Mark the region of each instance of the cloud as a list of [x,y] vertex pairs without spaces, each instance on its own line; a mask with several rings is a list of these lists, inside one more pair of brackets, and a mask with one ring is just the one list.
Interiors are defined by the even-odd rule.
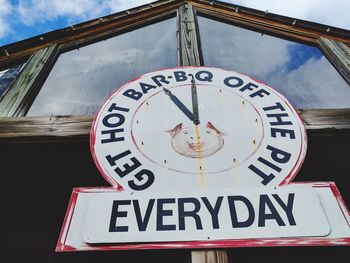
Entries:
[[52,21],[59,18],[65,18],[72,22],[77,21],[87,20],[98,16],[102,14],[104,10],[102,8],[101,1],[91,0],[77,0],[73,1],[69,0],[31,0],[25,1],[21,0],[16,8],[19,18],[25,25],[33,25],[37,23],[44,23],[48,21]]
[[118,12],[124,10],[130,9],[131,8],[140,6],[154,1],[146,0],[132,0],[134,1],[126,0],[106,0],[108,1],[103,1],[103,6],[104,4],[105,9],[110,11],[110,13]]
[[147,0],[139,0],[135,1],[121,0],[73,0],[19,0],[16,10],[21,21],[26,25],[33,25],[37,23],[44,23],[48,21],[53,21],[60,18],[65,18],[68,22],[68,24],[76,23],[92,19],[109,14],[145,4],[151,1]]
[[350,29],[350,18],[349,14],[350,6],[350,1],[346,0],[337,0],[333,1],[325,0],[296,0],[290,1],[270,0],[259,1],[253,0],[223,0],[226,2],[232,3],[248,7],[265,11],[268,10],[269,12],[286,16],[307,20],[341,28]]
[[10,26],[7,20],[7,18],[10,14],[12,10],[12,7],[9,1],[7,0],[0,0],[0,38],[4,37],[10,30]]

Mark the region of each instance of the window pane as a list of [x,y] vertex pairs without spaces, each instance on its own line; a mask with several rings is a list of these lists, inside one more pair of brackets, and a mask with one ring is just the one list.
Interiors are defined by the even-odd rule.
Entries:
[[23,64],[17,65],[11,68],[1,71],[0,72],[0,99],[4,96],[6,92],[12,84],[16,79],[20,72],[21,72],[25,65],[25,63]]
[[173,18],[158,23],[99,42],[74,50],[61,54],[29,111],[27,116],[73,115],[86,115],[95,114],[100,106],[104,101],[114,90],[127,81],[140,75],[157,69],[177,66],[176,20]]
[[312,109],[313,108],[350,108],[350,87],[325,57],[318,48],[294,42],[263,34],[205,18],[198,17],[205,65],[230,69],[250,76],[262,81],[285,95],[296,108]]

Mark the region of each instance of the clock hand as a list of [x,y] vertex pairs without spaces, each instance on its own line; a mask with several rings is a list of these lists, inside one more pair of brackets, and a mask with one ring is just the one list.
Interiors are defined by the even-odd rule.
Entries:
[[163,87],[163,89],[166,95],[168,95],[171,100],[191,121],[193,121],[195,120],[195,116],[192,113],[177,97],[171,93],[171,91]]
[[197,90],[195,81],[193,75],[192,74],[191,87],[192,102],[193,114],[195,118],[193,121],[194,124],[196,125],[200,124],[199,117],[198,103]]

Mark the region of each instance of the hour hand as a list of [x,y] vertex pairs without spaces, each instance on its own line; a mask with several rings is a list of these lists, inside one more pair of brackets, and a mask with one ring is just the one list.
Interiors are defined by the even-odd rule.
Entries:
[[195,81],[193,75],[192,76],[191,84],[191,88],[192,102],[193,114],[195,118],[193,121],[194,124],[196,125],[200,124],[199,117],[198,100],[197,93],[197,89]]
[[178,108],[192,121],[194,121],[196,119],[192,112],[174,95],[171,92],[171,91],[163,87],[163,89],[165,93]]

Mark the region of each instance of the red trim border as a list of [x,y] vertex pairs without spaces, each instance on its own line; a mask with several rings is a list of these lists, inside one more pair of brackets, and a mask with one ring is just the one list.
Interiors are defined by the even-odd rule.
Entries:
[[[141,250],[152,249],[156,250],[161,249],[199,249],[222,248],[247,247],[279,247],[314,246],[350,246],[350,237],[328,239],[326,238],[292,238],[258,239],[246,239],[224,240],[189,241],[183,242],[166,242],[122,244],[111,245],[93,246],[86,244],[86,246],[77,248],[65,244],[70,225],[79,193],[87,193],[85,192],[96,193],[107,190],[116,191],[113,187],[103,187],[97,188],[89,187],[87,188],[74,188],[71,197],[66,215],[63,224],[56,248],[56,252],[87,251],[127,250]],[[349,227],[350,227],[350,213],[335,183],[333,182],[298,182],[289,184],[311,185],[315,188],[330,188],[338,204]]]

